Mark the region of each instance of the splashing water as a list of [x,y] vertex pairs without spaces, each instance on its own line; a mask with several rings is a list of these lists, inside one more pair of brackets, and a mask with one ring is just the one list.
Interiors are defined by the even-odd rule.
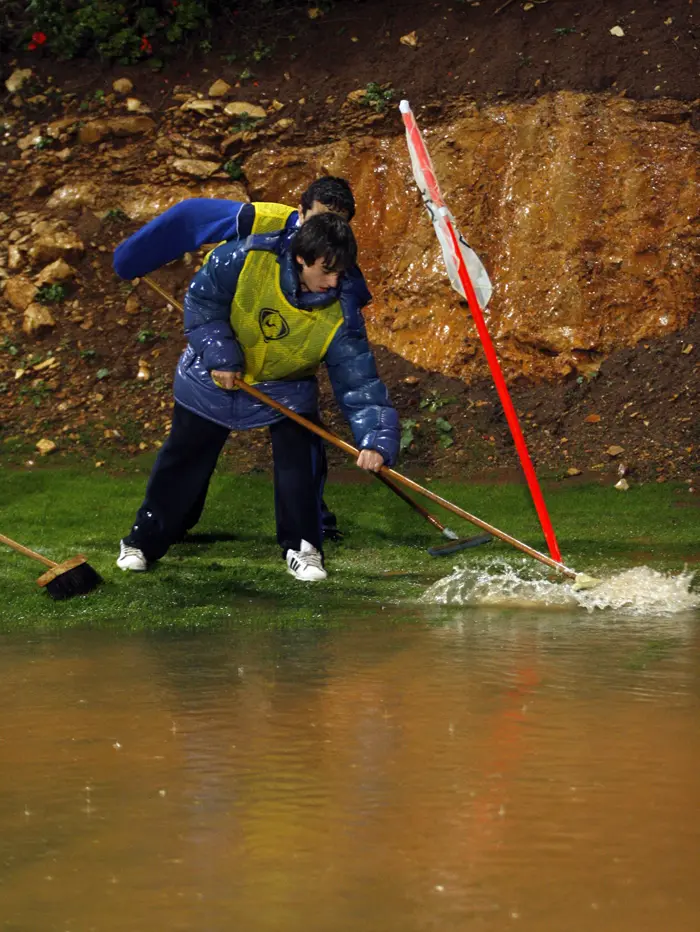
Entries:
[[423,595],[420,601],[436,604],[517,606],[522,607],[569,608],[579,606],[591,612],[597,609],[609,609],[632,615],[670,615],[700,607],[700,593],[691,591],[694,573],[686,570],[677,575],[662,573],[645,566],[633,568],[605,578],[593,589],[574,592],[570,583],[532,576],[526,568],[517,569],[501,560],[478,569],[455,566],[452,574],[433,584]]

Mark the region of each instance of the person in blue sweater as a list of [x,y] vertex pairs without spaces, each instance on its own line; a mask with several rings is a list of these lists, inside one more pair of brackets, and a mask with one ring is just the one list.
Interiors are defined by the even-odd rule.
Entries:
[[277,537],[290,574],[304,582],[325,579],[321,514],[323,445],[319,437],[233,386],[237,374],[276,400],[311,419],[318,420],[318,388],[315,372],[325,362],[336,399],[351,427],[360,453],[356,465],[371,472],[395,462],[400,442],[399,418],[380,379],[368,341],[361,309],[370,296],[362,279],[363,292],[355,275],[357,247],[349,224],[337,214],[325,211],[312,216],[299,227],[228,242],[217,247],[193,279],[185,296],[185,331],[189,342],[177,365],[174,388],[175,402],[170,433],[158,456],[130,533],[121,542],[117,565],[124,570],[145,570],[179,539],[201,485],[201,476],[210,476],[230,431],[269,426],[273,449]]
[[[212,198],[191,198],[176,204],[140,229],[116,248],[113,263],[116,273],[123,279],[130,280],[149,274],[164,265],[200,248],[203,244],[218,244],[224,241],[245,240],[250,234],[269,233],[281,229],[292,230],[317,213],[333,211],[351,223],[355,213],[355,201],[349,184],[343,177],[323,176],[311,183],[301,195],[299,209],[271,202],[243,202]],[[370,298],[360,271],[356,268],[351,273],[357,286],[340,296],[343,302],[354,301],[350,314]],[[211,476],[203,477],[201,487],[183,527],[183,534],[197,524],[203,511]],[[322,500],[322,517],[325,539],[342,540],[335,515]],[[327,463],[324,445],[322,468],[324,488],[327,474]]]

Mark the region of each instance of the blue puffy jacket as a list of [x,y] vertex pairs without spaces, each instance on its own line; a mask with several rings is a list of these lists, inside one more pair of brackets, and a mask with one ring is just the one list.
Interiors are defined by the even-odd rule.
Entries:
[[[265,426],[280,419],[281,415],[240,390],[226,391],[216,385],[209,374],[211,370],[235,371],[243,369],[243,353],[230,324],[231,302],[248,252],[251,247],[268,249],[277,253],[281,287],[287,300],[298,308],[307,309],[325,306],[335,300],[340,300],[344,319],[331,342],[324,357],[335,396],[352,429],[356,446],[379,451],[388,465],[395,463],[399,448],[400,434],[398,415],[392,405],[386,388],[378,376],[374,357],[368,342],[361,309],[371,297],[359,270],[353,269],[343,275],[338,288],[324,293],[302,292],[295,264],[289,249],[293,229],[272,234],[249,237],[245,242],[231,241],[217,247],[206,264],[194,277],[185,296],[185,330],[189,343],[177,365],[174,388],[176,401],[196,414],[234,430]],[[258,383],[259,389],[286,406],[302,414],[314,414],[318,407],[318,385],[315,377],[298,380],[282,380]]]

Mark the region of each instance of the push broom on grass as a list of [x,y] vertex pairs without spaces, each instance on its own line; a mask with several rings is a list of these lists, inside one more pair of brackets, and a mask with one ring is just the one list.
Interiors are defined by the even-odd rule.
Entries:
[[48,571],[38,578],[36,582],[39,587],[45,588],[50,597],[56,600],[64,600],[74,596],[87,594],[94,589],[101,583],[102,579],[95,569],[90,565],[82,554],[60,563],[55,562],[44,556],[1,534],[0,542],[20,553],[37,561],[49,567]]

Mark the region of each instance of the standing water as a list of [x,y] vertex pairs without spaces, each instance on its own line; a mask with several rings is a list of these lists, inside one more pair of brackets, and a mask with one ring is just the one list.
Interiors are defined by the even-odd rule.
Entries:
[[423,605],[409,609],[387,608],[371,620],[327,617],[325,628],[261,630],[250,626],[212,634],[116,636],[100,632],[0,636],[0,929],[15,932],[190,932],[317,932],[465,930],[692,932],[699,914],[698,855],[700,848],[700,625],[692,609],[671,616],[589,611],[580,606],[533,608]]

